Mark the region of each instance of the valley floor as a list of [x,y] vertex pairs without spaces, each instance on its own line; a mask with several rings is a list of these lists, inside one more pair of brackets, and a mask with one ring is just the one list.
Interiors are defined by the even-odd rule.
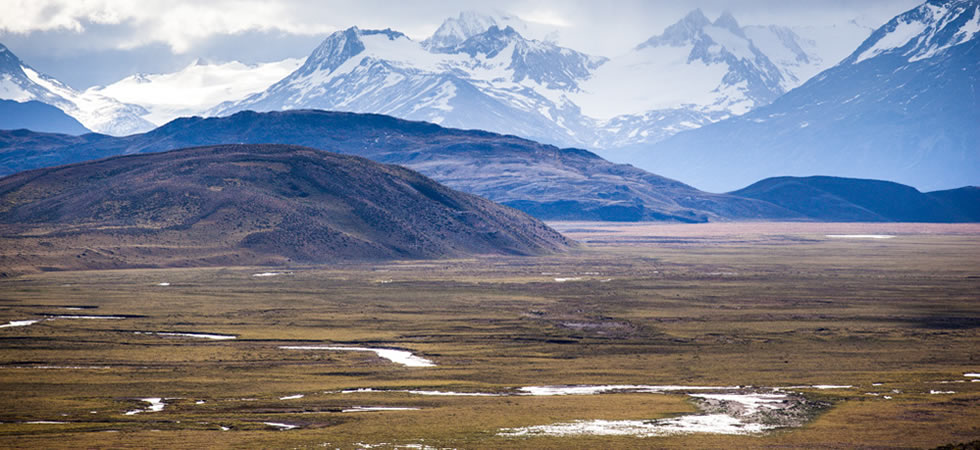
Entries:
[[[155,269],[34,273],[0,279],[0,447],[73,447],[456,448],[641,448],[856,447],[917,448],[980,440],[980,365],[980,225],[753,223],[686,225],[556,223],[551,225],[584,244],[576,250],[548,257],[426,261],[328,267]],[[789,419],[775,413],[795,410]]]

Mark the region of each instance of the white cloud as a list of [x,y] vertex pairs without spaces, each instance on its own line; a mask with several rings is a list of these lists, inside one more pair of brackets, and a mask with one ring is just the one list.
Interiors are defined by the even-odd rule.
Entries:
[[873,23],[880,23],[917,4],[920,0],[863,0],[859,2],[840,0],[805,1],[801,0],[722,0],[679,1],[673,0],[619,0],[609,3],[586,0],[461,0],[450,2],[435,0],[396,1],[382,0],[209,0],[0,0],[0,35],[60,31],[68,30],[86,40],[86,31],[97,25],[118,25],[118,35],[110,42],[114,49],[131,49],[162,42],[177,54],[194,54],[194,46],[211,37],[257,31],[273,31],[296,35],[320,35],[355,25],[365,28],[392,28],[405,33],[414,39],[423,39],[433,32],[445,17],[455,16],[462,9],[488,10],[492,8],[510,12],[535,25],[559,29],[558,43],[589,53],[612,57],[656,34],[694,8],[701,7],[709,17],[715,17],[724,9],[730,9],[742,24],[793,24],[838,21],[863,16]]
[[173,0],[6,0],[4,10],[14,12],[0,15],[0,29],[7,33],[27,33],[41,31],[69,30],[85,37],[86,26],[126,24],[131,31],[119,37],[115,44],[116,49],[131,49],[152,43],[161,42],[170,46],[175,54],[189,52],[198,41],[214,35],[226,35],[252,31],[278,30],[292,34],[321,34],[336,30],[336,26],[319,24],[315,17],[305,16],[297,5],[284,2],[224,0],[202,2]]

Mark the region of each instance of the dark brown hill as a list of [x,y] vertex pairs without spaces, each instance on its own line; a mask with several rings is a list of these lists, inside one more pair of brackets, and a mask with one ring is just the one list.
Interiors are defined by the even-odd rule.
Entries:
[[458,257],[479,254],[537,254],[563,250],[570,242],[538,220],[518,211],[441,185],[407,168],[376,163],[363,158],[286,145],[224,145],[118,157],[20,173],[0,180],[0,225],[5,267],[30,265],[32,254],[54,268],[86,268],[287,263],[320,263],[363,260]]

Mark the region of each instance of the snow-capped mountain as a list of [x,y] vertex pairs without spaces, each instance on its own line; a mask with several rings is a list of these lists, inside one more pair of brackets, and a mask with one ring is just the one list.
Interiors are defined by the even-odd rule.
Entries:
[[124,103],[96,92],[79,92],[51,77],[37,71],[23,62],[7,48],[0,43],[0,99],[13,100],[20,102],[34,100],[54,106],[73,117],[90,130],[111,135],[126,135],[151,130],[155,125],[140,117],[148,113],[142,106]]
[[219,116],[247,109],[262,111],[308,108],[388,114],[398,117],[432,122],[447,126],[499,131],[545,141],[567,143],[578,142],[576,136],[589,134],[591,124],[584,122],[576,106],[567,100],[567,93],[578,90],[578,84],[605,60],[583,54],[545,42],[526,39],[510,27],[502,29],[493,27],[453,47],[431,51],[401,33],[390,30],[361,30],[355,27],[331,35],[317,48],[300,68],[262,93],[250,96],[242,101],[220,105],[210,112]]
[[248,65],[235,61],[218,64],[209,64],[196,60],[178,72],[163,74],[138,74],[127,77],[109,85],[90,88],[85,93],[91,95],[101,95],[144,107],[149,112],[143,118],[158,126],[178,117],[196,115],[209,108],[226,101],[240,99],[250,94],[262,91],[295,70],[303,63],[303,59],[292,58],[276,62]]
[[735,189],[772,174],[795,175],[829,175],[890,180],[929,190],[980,184],[980,28],[980,0],[932,0],[892,19],[877,30],[844,60],[773,102],[739,117],[677,135],[635,156],[636,164],[714,192]]
[[528,29],[518,18],[503,14],[489,15],[467,12],[446,20],[433,36],[419,43],[396,31],[361,30],[355,27],[330,35],[300,68],[264,92],[210,109],[208,114],[225,115],[247,109],[262,111],[307,108],[379,113],[463,128],[476,128],[517,135],[559,145],[611,149],[656,142],[681,131],[695,128],[765,105],[807,77],[823,61],[812,53],[812,45],[788,29],[767,29],[753,34],[780,58],[778,65],[755,45],[748,28],[742,28],[731,14],[725,13],[712,23],[697,9],[683,19],[621,57],[610,59],[583,54],[547,41],[528,39],[516,28]]
[[[753,42],[730,13],[726,12],[712,22],[697,8],[659,35],[652,37],[621,57],[615,58],[598,69],[573,99],[581,107],[583,114],[601,120],[597,140],[591,144],[599,149],[619,148],[657,141],[679,132],[746,112],[756,107],[767,104],[784,92],[788,74],[784,74]],[[799,39],[788,30],[783,41],[775,47],[783,48]]]
[[577,98],[585,114],[602,120],[624,114],[639,114],[647,111],[682,108],[696,108],[706,111],[729,111],[735,114],[741,114],[757,106],[768,103],[783,93],[782,76],[779,70],[746,36],[733,17],[727,12],[712,23],[700,10],[695,10],[679,22],[667,28],[663,34],[655,36],[640,44],[631,52],[600,67],[584,87],[585,94]]

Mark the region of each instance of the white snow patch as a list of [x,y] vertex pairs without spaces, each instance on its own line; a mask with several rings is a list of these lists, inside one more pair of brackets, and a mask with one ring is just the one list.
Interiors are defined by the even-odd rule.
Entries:
[[554,278],[554,281],[559,283],[571,281],[578,281],[583,279],[580,277],[569,277],[567,278]]
[[787,398],[787,394],[688,394],[692,397],[739,403],[745,408],[745,414],[753,414],[762,409],[781,409],[778,405],[782,404]]
[[972,373],[964,373],[963,376],[966,377],[976,378],[980,377],[980,373],[974,373],[970,372]]
[[[294,425],[282,423],[270,422],[263,422],[265,425],[282,429],[283,430],[289,430],[294,429],[299,427],[298,425]],[[223,427],[222,427],[223,431],[228,431]]]
[[812,385],[809,387],[816,389],[846,389],[853,388],[853,386],[851,385]]
[[262,273],[258,273],[252,274],[252,277],[272,277],[281,275],[285,274],[282,272],[264,272]]
[[406,390],[405,392],[416,395],[433,396],[462,396],[485,397],[489,397],[502,396],[503,394],[492,393],[470,392],[437,391],[423,390]]
[[133,415],[138,414],[144,412],[158,412],[163,410],[165,406],[162,398],[143,398],[139,400],[150,404],[146,409],[135,410],[127,411],[124,415]]
[[665,392],[696,390],[729,390],[738,389],[738,387],[724,387],[661,385],[585,385],[557,386],[554,385],[550,386],[529,386],[518,388],[522,395],[539,396],[574,395],[591,395],[612,392],[660,393]]
[[930,390],[930,392],[929,393],[933,395],[946,394],[954,394],[957,392],[953,391],[948,391],[934,390]]
[[11,321],[5,324],[0,325],[0,328],[28,326],[37,323],[41,321],[41,319],[31,319],[27,320],[21,320]]
[[55,316],[52,316],[51,319],[69,319],[92,320],[98,320],[102,319],[109,320],[121,320],[126,319],[126,317],[120,316],[114,316],[108,315],[104,316],[88,315],[59,315]]
[[4,74],[0,79],[0,99],[5,99],[20,102],[24,102],[32,100],[35,97],[29,92],[20,87],[12,78],[11,74]]
[[418,410],[421,408],[413,407],[398,407],[376,406],[370,406],[366,407],[362,406],[357,406],[350,408],[344,409],[341,411],[345,413],[356,412],[365,412],[388,411],[407,411]]
[[547,425],[505,429],[501,430],[498,435],[510,437],[535,436],[571,436],[594,435],[611,435],[645,437],[700,433],[740,435],[760,433],[772,427],[756,423],[745,423],[738,419],[724,414],[711,414],[709,415],[692,415],[675,418],[648,421],[632,420],[585,420]]
[[737,58],[744,60],[753,60],[755,56],[751,49],[751,42],[737,35],[726,29],[713,26],[704,27],[705,33],[709,35],[711,39],[722,46]]
[[[700,60],[688,61],[693,47],[689,45],[677,47],[670,46],[648,47],[635,50],[607,62],[600,66],[589,79],[580,83],[580,91],[568,94],[569,99],[581,108],[581,113],[597,120],[607,120],[624,115],[633,114],[640,115],[652,110],[670,109],[694,106],[705,107],[719,103],[719,95],[715,90],[721,86],[729,68],[726,64],[706,64]],[[740,99],[723,99],[722,101],[736,101]]]
[[23,422],[26,424],[66,424],[69,422],[60,421],[56,421],[41,420],[37,421],[31,421]]
[[85,94],[101,94],[128,103],[140,105],[149,111],[143,118],[159,126],[177,117],[199,115],[208,108],[225,101],[234,101],[263,90],[290,74],[303,63],[304,59],[296,58],[254,65],[248,65],[235,61],[219,64],[205,64],[195,61],[178,72],[163,74],[139,74],[129,76],[104,87],[99,86],[86,90]]
[[895,30],[888,33],[880,39],[872,46],[863,52],[856,58],[854,63],[856,64],[893,49],[904,47],[910,41],[920,35],[926,29],[927,25],[923,21],[901,22],[897,23]]
[[158,286],[164,286],[162,287],[170,286],[170,283],[168,282],[161,282],[156,285]]
[[237,336],[231,335],[210,334],[204,333],[174,332],[160,332],[136,331],[135,334],[152,334],[160,336],[175,337],[185,337],[215,340],[226,340],[237,339]]
[[281,349],[294,350],[319,350],[342,351],[351,351],[374,352],[380,357],[388,360],[394,363],[403,365],[409,367],[432,367],[436,364],[430,360],[416,356],[410,352],[401,350],[377,348],[355,347],[319,346],[280,346]]
[[286,400],[299,399],[304,397],[306,395],[302,394],[297,394],[293,395],[281,397],[280,396],[279,400]]

